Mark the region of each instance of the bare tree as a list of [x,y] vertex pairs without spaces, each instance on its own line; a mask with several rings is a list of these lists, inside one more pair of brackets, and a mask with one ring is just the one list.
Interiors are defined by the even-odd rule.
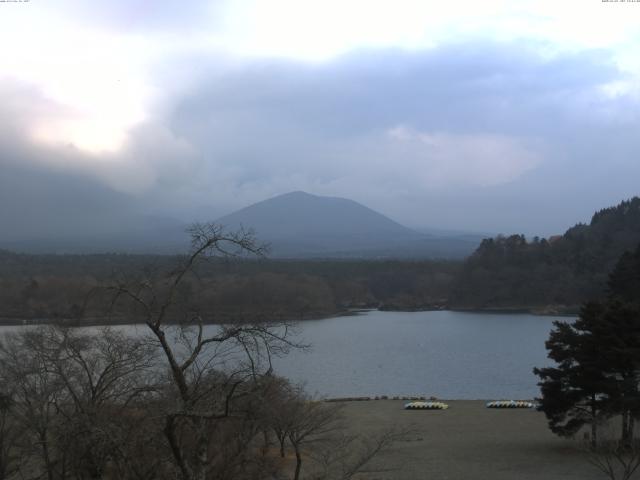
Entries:
[[340,413],[342,406],[336,403],[330,404],[319,401],[312,401],[301,394],[296,403],[292,405],[290,413],[291,419],[288,429],[288,438],[294,450],[296,459],[295,471],[293,476],[294,480],[299,480],[301,471],[303,459],[303,448],[311,444],[316,443],[322,440],[326,440],[329,435],[336,432],[340,427],[338,423]]
[[[304,393],[303,388],[287,385],[282,390],[279,403],[274,403],[269,417],[280,444],[282,456],[284,452],[284,443],[282,439],[285,435],[293,449],[296,458],[293,480],[299,480],[302,476],[303,461],[308,458],[305,477],[314,480],[348,480],[369,467],[372,460],[388,448],[397,440],[404,437],[408,432],[391,430],[368,436],[349,434],[343,418],[343,404],[314,400]],[[369,471],[382,471],[378,469]]]
[[360,435],[347,435],[343,429],[338,435],[333,437],[318,448],[313,449],[310,454],[315,464],[317,471],[310,479],[315,480],[348,480],[360,473],[379,473],[389,469],[380,467],[372,469],[371,464],[374,459],[383,453],[397,441],[403,438],[409,433],[408,431],[388,430],[366,438]]
[[160,349],[169,372],[170,402],[164,412],[164,433],[181,477],[185,480],[203,480],[216,476],[215,461],[219,447],[212,441],[215,424],[243,414],[237,407],[238,399],[256,394],[260,387],[259,376],[271,370],[271,356],[284,353],[292,346],[289,325],[266,322],[247,324],[237,323],[204,327],[213,319],[205,319],[189,305],[181,290],[187,278],[195,276],[199,263],[211,256],[225,256],[262,255],[265,249],[257,244],[251,232],[227,233],[221,226],[214,224],[196,224],[189,231],[192,238],[192,250],[176,269],[163,278],[142,278],[135,282],[124,281],[110,287],[114,294],[113,304],[124,298],[137,307]]
[[26,330],[19,333],[7,334],[0,344],[0,375],[4,391],[12,398],[12,419],[24,433],[24,441],[23,455],[29,459],[30,470],[42,470],[49,480],[53,480],[59,477],[58,473],[63,468],[64,459],[60,452],[56,450],[56,434],[60,424],[56,406],[63,395],[62,383],[51,372],[38,346],[42,343],[41,332]]
[[592,441],[585,444],[584,449],[588,462],[611,480],[629,480],[640,467],[640,442],[636,440],[633,441],[617,439],[611,424],[606,424],[601,427],[598,442],[594,445]]
[[265,389],[265,399],[264,403],[266,411],[265,413],[266,421],[265,443],[268,443],[268,438],[270,431],[274,434],[278,443],[280,457],[285,459],[285,446],[289,437],[289,434],[295,427],[296,422],[299,418],[298,412],[301,408],[301,389],[289,383],[286,379],[272,375],[269,379],[268,388]]
[[8,394],[0,393],[0,480],[8,479],[20,469],[20,456],[17,452],[18,444],[23,434],[22,430],[16,423],[12,417],[12,410],[15,404],[13,398]]
[[[137,418],[131,414],[131,407],[135,401],[148,397],[156,388],[150,381],[153,377],[153,350],[147,343],[109,329],[101,329],[98,334],[55,326],[46,326],[7,335],[0,344],[0,373],[4,387],[12,396],[11,420],[21,427],[26,436],[23,457],[31,459],[29,469],[38,472],[37,462],[49,480],[78,476],[82,478],[102,478],[111,464],[123,459],[121,445],[118,441],[123,428],[129,428]],[[33,461],[35,453],[39,454],[40,462]],[[31,445],[38,447],[36,452],[32,451]]]
[[50,327],[48,342],[44,353],[51,370],[64,385],[65,403],[57,406],[59,414],[64,417],[66,444],[74,454],[69,459],[71,468],[89,478],[101,478],[110,464],[117,460],[127,461],[126,453],[115,440],[121,438],[120,432],[136,420],[142,422],[140,415],[132,415],[132,407],[150,401],[157,390],[155,370],[155,348],[142,339],[129,336],[109,328],[103,328],[96,332],[82,332],[76,329]]

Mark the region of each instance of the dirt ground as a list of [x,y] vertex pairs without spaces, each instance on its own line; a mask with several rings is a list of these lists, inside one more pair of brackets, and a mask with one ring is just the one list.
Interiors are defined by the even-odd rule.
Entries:
[[350,430],[366,435],[394,427],[413,431],[403,440],[398,442],[373,463],[374,469],[382,468],[387,471],[367,473],[361,477],[372,480],[456,480],[460,479],[479,480],[524,480],[533,479],[556,480],[586,480],[606,478],[590,464],[581,449],[580,442],[558,438],[549,431],[543,413],[528,409],[486,409],[484,401],[447,401],[450,409],[438,411],[410,411],[402,409],[405,402],[393,400],[345,402],[344,415]]

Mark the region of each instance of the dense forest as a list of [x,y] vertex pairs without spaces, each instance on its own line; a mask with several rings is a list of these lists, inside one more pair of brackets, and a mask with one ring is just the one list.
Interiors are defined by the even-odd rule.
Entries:
[[[360,308],[413,309],[445,307],[452,282],[460,268],[460,263],[452,261],[394,261],[316,260],[212,259],[198,268],[198,277],[190,278],[180,292],[211,321],[234,319],[254,320],[259,317],[280,318],[314,318]],[[122,279],[139,276],[160,277],[180,263],[181,257],[107,254],[101,255],[31,255],[0,252],[0,317],[7,323],[20,319],[68,319],[95,322],[106,316],[108,307],[100,297],[104,288]],[[114,318],[123,317],[122,311]]]
[[[622,254],[635,249],[640,242],[640,197],[594,213],[590,224],[577,224],[560,237],[526,239],[523,235],[501,236],[485,240],[466,261],[426,260],[275,260],[266,258],[244,259],[214,258],[199,267],[198,274],[183,285],[181,295],[210,321],[267,318],[315,318],[361,308],[376,308],[392,310],[412,310],[442,308],[487,310],[523,310],[541,313],[573,313],[584,300],[601,298],[605,294],[607,277]],[[6,323],[25,320],[69,319],[73,321],[102,322],[110,309],[99,292],[115,282],[134,277],[160,278],[182,261],[178,256],[108,254],[94,255],[31,255],[0,251],[0,319]],[[129,312],[122,310],[112,313],[111,321],[130,321]]]
[[613,207],[604,209],[594,214],[589,225],[579,224],[569,229],[564,235],[547,239],[534,238],[529,242],[522,234],[484,240],[474,254],[466,260],[454,283],[449,302],[459,308],[483,309],[524,308],[550,312],[577,311],[578,305],[587,299],[601,298],[605,294],[607,278],[623,252],[634,250],[640,242],[640,198],[636,197]]

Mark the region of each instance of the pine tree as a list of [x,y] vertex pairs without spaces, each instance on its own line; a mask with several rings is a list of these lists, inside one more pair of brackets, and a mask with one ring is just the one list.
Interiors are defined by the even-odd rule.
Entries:
[[609,277],[608,288],[609,286],[609,299],[616,300],[630,304],[636,308],[640,307],[640,244],[634,253],[628,252],[624,253]]
[[634,423],[640,414],[640,245],[634,254],[628,253],[622,256],[609,278],[609,293],[605,302],[589,302],[584,305],[578,319],[572,323],[557,322],[546,344],[550,358],[556,362],[556,367],[534,369],[534,373],[542,379],[539,385],[541,389],[540,409],[546,414],[552,432],[565,436],[571,436],[586,424],[591,424],[593,446],[597,440],[597,425],[600,420],[616,415],[620,416],[622,423],[622,441],[627,444],[633,440]]
[[593,302],[584,305],[579,319],[573,323],[555,322],[555,327],[545,345],[549,351],[548,356],[557,363],[557,367],[535,368],[533,372],[541,378],[539,385],[541,389],[540,409],[546,414],[551,431],[561,436],[571,436],[585,425],[591,425],[591,440],[594,444],[597,440],[597,423],[609,414],[607,406],[612,388],[611,383],[604,373],[600,340],[594,331],[603,314],[603,305]]

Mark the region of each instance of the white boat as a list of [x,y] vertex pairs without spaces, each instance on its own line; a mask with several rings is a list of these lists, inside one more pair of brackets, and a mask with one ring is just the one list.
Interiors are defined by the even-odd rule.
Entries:
[[444,410],[450,408],[446,403],[434,401],[413,401],[415,402],[410,402],[404,405],[404,409],[411,410]]

